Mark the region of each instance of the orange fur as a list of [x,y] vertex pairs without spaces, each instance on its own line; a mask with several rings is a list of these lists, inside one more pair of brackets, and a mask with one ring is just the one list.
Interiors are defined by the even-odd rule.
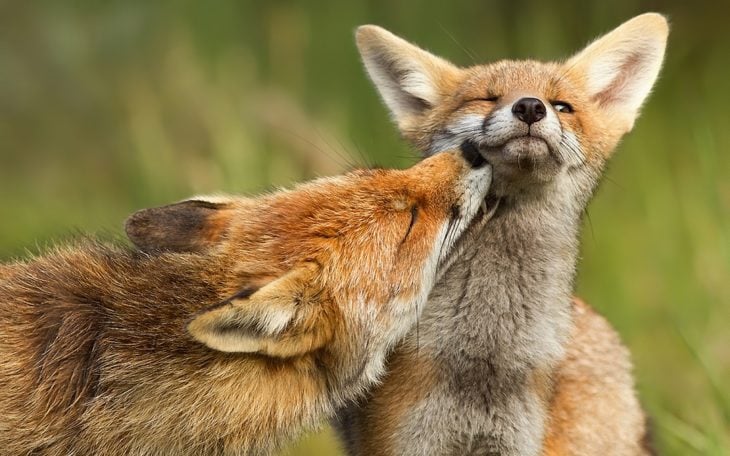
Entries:
[[356,398],[378,378],[386,352],[414,322],[434,278],[424,272],[443,246],[445,254],[450,248],[443,235],[446,224],[457,222],[466,229],[477,207],[462,207],[485,197],[487,183],[473,189],[468,182],[475,171],[456,154],[444,154],[405,170],[361,170],[339,177],[320,180],[258,198],[198,199],[136,213],[126,222],[129,235],[146,253],[90,242],[64,247],[27,261],[3,265],[0,270],[0,451],[4,454],[88,455],[117,454],[263,454],[322,422],[346,401]]
[[576,299],[573,304],[574,327],[565,357],[555,372],[555,390],[549,402],[549,417],[543,449],[543,456],[594,454],[603,454],[610,450],[611,454],[624,455],[652,454],[645,439],[647,434],[646,419],[633,390],[632,368],[628,351],[622,344],[618,335],[608,322],[583,302]]

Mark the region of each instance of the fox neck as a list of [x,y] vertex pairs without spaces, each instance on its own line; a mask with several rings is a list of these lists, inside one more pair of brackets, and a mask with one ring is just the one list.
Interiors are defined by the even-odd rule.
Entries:
[[[374,308],[361,302],[352,313],[357,321],[350,325],[358,330],[347,330],[344,338],[332,352],[349,354],[339,363],[339,368],[330,369],[331,374],[327,383],[330,393],[335,393],[334,388],[347,392],[347,397],[340,397],[342,393],[335,394],[343,403],[361,397],[381,380],[386,368],[387,357],[398,343],[405,338],[409,331],[416,323],[426,303],[428,287],[416,297],[401,300],[390,305],[395,311],[386,318],[391,321],[387,325],[376,312],[366,310]],[[424,270],[424,276],[435,274]],[[430,282],[435,279],[430,277]]]
[[[552,367],[562,356],[564,343],[570,328],[570,305],[579,245],[578,238],[581,216],[595,182],[594,173],[589,171],[568,175],[567,171],[552,182],[541,186],[538,191],[527,191],[503,197],[497,214],[479,232],[472,235],[465,247],[463,256],[444,274],[431,296],[421,327],[421,346],[434,344],[429,349],[437,352],[461,378],[469,378],[470,373],[478,376],[471,378],[493,391],[501,386],[514,388],[515,382],[528,377],[533,370]],[[454,334],[445,342],[442,334]]]

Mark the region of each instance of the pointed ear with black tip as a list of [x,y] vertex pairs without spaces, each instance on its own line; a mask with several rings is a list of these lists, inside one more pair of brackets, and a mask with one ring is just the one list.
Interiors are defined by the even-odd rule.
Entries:
[[202,252],[217,244],[227,231],[232,215],[232,206],[231,201],[223,198],[213,198],[206,200],[201,197],[161,207],[139,210],[125,220],[125,232],[134,245],[143,251]]
[[366,70],[401,131],[403,132],[415,127],[424,114],[441,102],[443,97],[449,93],[453,82],[461,71],[456,66],[402,39],[382,28],[374,25],[359,26],[356,32],[356,42]]
[[245,290],[232,298],[197,314],[189,323],[187,327],[189,333],[198,341],[212,349],[223,352],[242,353],[256,353],[281,358],[299,356],[322,347],[332,337],[332,327],[328,324],[320,302],[321,294],[315,285],[319,267],[312,263],[305,263],[252,293]]
[[662,15],[655,13],[646,13],[631,19],[589,45],[566,63],[566,68],[584,82],[590,96],[603,109],[607,111],[615,127],[624,133],[630,131],[638,115],[641,106],[649,94],[656,80],[662,65],[669,29],[667,21]]

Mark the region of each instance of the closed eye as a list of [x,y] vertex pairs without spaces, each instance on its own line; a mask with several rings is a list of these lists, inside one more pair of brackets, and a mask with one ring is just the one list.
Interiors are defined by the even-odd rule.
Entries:
[[484,101],[493,103],[498,101],[500,97],[496,96],[487,96],[489,97],[478,98],[472,99],[468,101],[475,102],[484,102]]
[[411,218],[409,226],[405,235],[403,239],[403,242],[407,239],[415,224],[418,217],[418,207],[419,206],[415,205],[411,207]]

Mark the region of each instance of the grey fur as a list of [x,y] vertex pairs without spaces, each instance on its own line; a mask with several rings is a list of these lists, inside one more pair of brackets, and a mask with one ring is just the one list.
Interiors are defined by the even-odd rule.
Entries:
[[[420,321],[418,334],[412,332],[400,350],[422,350],[437,360],[440,370],[446,377],[417,409],[410,410],[408,418],[401,423],[394,453],[405,455],[479,455],[483,454],[522,455],[538,454],[542,439],[544,407],[528,388],[528,377],[535,369],[552,368],[562,356],[565,339],[571,326],[570,306],[579,244],[578,238],[581,215],[587,199],[584,189],[594,181],[591,173],[573,174],[565,169],[557,179],[536,191],[504,198],[496,215],[479,233],[474,233],[463,248],[465,252],[442,277],[432,293]],[[340,427],[343,431],[352,454],[357,454],[358,427],[346,422],[358,419],[354,408],[344,413]]]
[[[572,293],[578,255],[581,218],[599,180],[607,158],[622,135],[629,131],[660,69],[668,30],[666,20],[658,14],[645,14],[627,22],[587,48],[563,66],[532,61],[503,61],[484,67],[461,70],[372,25],[358,29],[358,43],[366,68],[407,139],[430,155],[467,141],[475,142],[494,170],[490,196],[499,199],[499,209],[487,225],[463,240],[461,253],[435,286],[416,332],[412,331],[392,359],[392,376],[363,403],[342,412],[336,425],[342,432],[351,455],[362,455],[382,452],[395,455],[471,455],[534,456],[541,452],[554,384],[550,378],[563,360],[573,326]],[[545,118],[528,124],[517,119],[512,108],[520,97],[538,97],[547,106],[544,81],[561,81],[563,68],[578,69],[589,78],[590,95],[601,104],[597,117],[585,125],[564,128],[558,110],[547,107]],[[466,87],[471,82],[501,90],[490,111],[458,109],[476,100],[454,88],[459,77]],[[404,95],[430,94],[442,110],[397,111],[393,91],[400,87]],[[638,409],[631,384],[628,358],[617,343],[621,370],[632,410]],[[487,81],[471,78],[475,72],[488,75]],[[387,56],[388,66],[373,56]],[[410,383],[413,376],[429,384]],[[606,73],[596,77],[596,68]]]
[[[510,114],[508,108],[492,111],[486,121],[475,123],[472,131],[441,137],[437,147],[452,147],[466,135],[479,144],[484,155],[492,161],[494,177],[490,193],[500,198],[500,209],[484,228],[464,240],[462,254],[439,280],[420,319],[419,330],[411,333],[399,350],[422,350],[435,360],[443,377],[429,396],[400,423],[394,454],[411,455],[471,454],[534,455],[539,453],[543,436],[545,407],[530,389],[529,376],[536,370],[552,371],[562,357],[571,325],[571,302],[579,244],[579,229],[583,211],[592,194],[603,166],[602,159],[587,163],[572,134],[554,120],[541,135],[551,151],[534,159],[530,169],[515,173],[515,163],[520,160],[494,147],[496,135],[503,141],[524,135],[525,126]],[[351,454],[360,454],[357,443],[360,426],[352,424],[358,412],[353,408],[338,426],[342,430]]]

